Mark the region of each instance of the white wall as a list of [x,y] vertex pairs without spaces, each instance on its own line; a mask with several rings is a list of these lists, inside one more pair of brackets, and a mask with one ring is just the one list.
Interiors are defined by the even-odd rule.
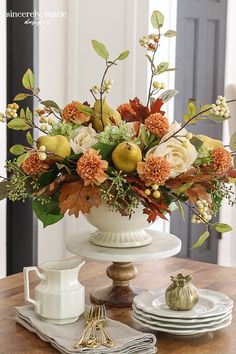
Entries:
[[[4,1],[0,1],[0,46],[1,50],[0,61],[0,112],[4,112],[6,105],[6,20],[4,15],[6,10]],[[6,200],[2,200],[4,201],[0,201],[0,261],[0,279],[6,275]],[[5,171],[4,167],[6,158],[6,127],[4,123],[0,123],[0,158],[0,175],[5,177]]]
[[[57,102],[62,107],[66,104],[67,100],[67,27],[68,17],[63,18],[49,18],[49,25],[41,24],[39,31],[39,86],[41,89],[41,94],[43,99],[51,99]],[[39,220],[38,251],[38,264],[48,260],[59,259],[63,259],[65,255],[64,240],[64,235],[65,221],[63,220],[58,223],[44,229],[41,222]],[[39,12],[60,11],[67,12],[68,0],[39,0]]]
[[[236,0],[228,0],[228,9],[227,30],[226,53],[225,85],[225,91],[227,99],[236,99],[236,50],[235,44],[236,30],[235,18],[236,8]],[[232,208],[228,206],[227,202],[224,202],[221,212],[221,221],[229,224],[233,227],[233,231],[227,234],[223,234],[223,238],[219,242],[219,250],[218,263],[222,265],[229,266],[236,266],[236,251],[235,253],[236,245],[236,207]],[[229,138],[233,131],[236,131],[236,103],[232,103],[234,104],[230,104],[232,119],[225,124],[224,129],[224,135],[225,143],[228,144]]]

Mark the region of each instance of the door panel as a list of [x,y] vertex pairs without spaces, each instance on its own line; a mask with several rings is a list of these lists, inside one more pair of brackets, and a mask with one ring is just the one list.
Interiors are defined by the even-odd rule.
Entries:
[[[176,65],[177,69],[176,74],[176,82],[175,86],[180,92],[175,101],[175,120],[181,121],[187,103],[189,98],[197,98],[206,103],[214,102],[217,96],[224,93],[225,50],[227,5],[227,0],[178,0],[177,19]],[[171,232],[179,236],[182,240],[183,244],[180,256],[203,261],[217,263],[218,240],[219,234],[214,231],[211,232],[211,236],[207,242],[200,248],[192,251],[191,247],[196,241],[201,233],[205,230],[204,226],[194,225],[191,222],[191,214],[185,207],[186,215],[185,223],[177,211],[171,218]],[[222,125],[209,122],[201,122],[195,127],[188,128],[189,130],[203,133],[212,137],[222,139]]]

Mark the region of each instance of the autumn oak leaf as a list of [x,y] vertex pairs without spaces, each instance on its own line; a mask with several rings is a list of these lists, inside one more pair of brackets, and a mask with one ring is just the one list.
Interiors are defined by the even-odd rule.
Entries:
[[84,186],[83,181],[78,181],[76,182],[68,183],[63,186],[60,191],[59,198],[59,206],[62,214],[65,214],[67,210],[70,215],[75,215],[75,217],[79,217],[79,212],[85,213],[89,213],[92,207],[94,206],[98,207],[101,203],[101,192],[98,186]]

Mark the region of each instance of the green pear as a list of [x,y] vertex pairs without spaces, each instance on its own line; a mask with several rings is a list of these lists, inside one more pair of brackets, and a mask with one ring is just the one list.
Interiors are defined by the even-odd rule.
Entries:
[[40,148],[40,146],[45,146],[46,150],[46,152],[50,152],[54,154],[56,155],[51,157],[55,160],[55,161],[63,159],[66,157],[71,155],[71,148],[68,140],[65,136],[59,135],[52,136],[48,135],[46,136],[40,136],[37,141],[37,147]]
[[95,112],[97,116],[92,118],[92,124],[95,130],[99,132],[103,131],[105,126],[110,125],[117,125],[119,124],[121,120],[121,116],[119,112],[113,109],[112,108],[104,99],[103,101],[102,108],[102,112],[103,116],[102,117],[102,122],[99,117],[100,113],[100,100],[97,100],[94,105],[94,112]]

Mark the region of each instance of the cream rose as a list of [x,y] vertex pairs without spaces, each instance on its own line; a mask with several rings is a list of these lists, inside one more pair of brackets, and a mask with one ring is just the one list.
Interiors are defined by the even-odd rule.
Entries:
[[[170,138],[171,135],[179,129],[180,125],[177,123],[173,123],[168,132],[162,139],[159,145],[155,146],[148,151],[147,155],[152,154],[155,156],[160,156],[164,158],[169,162],[170,166],[170,177],[174,178],[181,174],[188,171],[198,156],[198,154],[195,148],[189,141],[189,140],[184,137],[181,137],[181,142],[174,137]],[[179,134],[183,136],[186,135],[187,132],[184,128]],[[169,139],[166,141],[164,140]]]
[[88,126],[82,126],[76,129],[75,132],[76,135],[75,138],[70,140],[70,145],[74,152],[74,153],[78,154],[80,153],[84,153],[95,144],[98,142],[98,135],[96,131],[92,128],[91,124]]

